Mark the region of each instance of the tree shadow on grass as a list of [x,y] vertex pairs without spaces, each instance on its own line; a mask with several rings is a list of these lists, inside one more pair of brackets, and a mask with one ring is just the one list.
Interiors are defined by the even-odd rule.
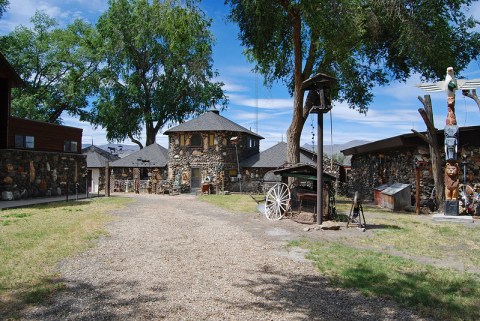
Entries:
[[[341,281],[333,279],[328,279],[321,276],[308,276],[283,273],[280,267],[262,267],[265,271],[262,277],[235,284],[259,299],[254,302],[242,301],[227,303],[243,309],[255,309],[260,316],[263,312],[282,313],[282,312],[295,314],[299,320],[419,320],[417,313],[424,314],[423,320],[436,317],[443,320],[474,320],[480,317],[479,312],[474,312],[473,305],[468,307],[469,315],[464,310],[466,306],[452,301],[442,301],[425,286],[424,276],[420,273],[407,274],[403,279],[393,282],[389,280],[387,275],[377,274],[373,271],[364,268],[352,271],[352,278],[341,284],[348,289],[336,287]],[[440,281],[430,286],[454,295],[466,290],[469,285],[464,282],[444,284]],[[443,309],[442,314],[434,313],[434,309]],[[402,291],[400,296],[391,295],[395,291]],[[405,306],[413,307],[417,312],[408,309],[400,306]],[[385,298],[394,298],[400,305],[390,300]],[[251,271],[253,275],[257,275],[260,271]],[[364,295],[360,292],[368,293],[374,295]],[[358,290],[352,290],[347,288],[354,288]]]
[[65,201],[57,201],[53,202],[45,203],[31,205],[25,206],[32,209],[42,209],[40,210],[48,209],[52,209],[64,207],[68,207],[79,206],[88,205],[92,203],[92,200],[86,200],[82,199],[82,200],[75,201],[77,200],[71,200],[67,202]]
[[404,228],[400,226],[391,224],[368,224],[368,222],[367,221],[366,227],[367,229],[372,230],[380,229],[385,230],[403,230]]

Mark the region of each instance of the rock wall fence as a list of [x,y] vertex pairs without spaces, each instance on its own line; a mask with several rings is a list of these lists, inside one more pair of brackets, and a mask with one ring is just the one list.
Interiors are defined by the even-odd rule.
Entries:
[[46,152],[8,149],[6,150],[0,150],[0,190],[3,200],[9,200],[10,195],[15,199],[55,196],[68,194],[85,193],[86,187],[87,172],[86,167],[86,156],[79,154]]
[[[431,195],[434,183],[430,161],[429,150],[427,146],[420,146],[379,153],[371,153],[359,155],[353,155],[351,163],[351,170],[348,185],[348,193],[351,197],[355,191],[359,191],[365,200],[374,200],[374,189],[382,184],[402,183],[411,185],[412,201],[412,205],[414,205],[416,190],[415,178],[416,174],[414,164],[415,161],[426,164],[420,168],[420,188],[421,200],[427,200]],[[472,186],[476,183],[480,183],[480,147],[476,146],[462,146],[462,153],[466,161],[466,182]],[[462,161],[459,161],[460,171],[461,177],[459,182],[463,183],[463,166]],[[444,167],[444,162],[439,165]]]

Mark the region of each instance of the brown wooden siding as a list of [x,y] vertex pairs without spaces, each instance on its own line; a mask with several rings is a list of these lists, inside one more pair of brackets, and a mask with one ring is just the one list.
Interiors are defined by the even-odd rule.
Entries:
[[5,149],[7,146],[7,137],[9,121],[10,105],[10,84],[8,79],[2,78],[2,73],[0,69],[0,149]]
[[83,130],[78,128],[71,127],[24,119],[14,117],[10,117],[8,139],[8,148],[15,149],[15,135],[34,136],[34,150],[39,151],[64,152],[64,145],[65,141],[77,141],[77,149],[76,153],[81,153],[82,145],[81,147],[82,134]]

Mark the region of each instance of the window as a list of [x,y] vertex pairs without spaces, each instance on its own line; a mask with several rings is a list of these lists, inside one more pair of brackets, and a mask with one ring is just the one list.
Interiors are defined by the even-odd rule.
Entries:
[[214,146],[215,142],[215,135],[213,134],[209,134],[209,146]]
[[185,146],[185,136],[184,134],[180,134],[180,146]]
[[190,141],[190,145],[193,147],[198,147],[202,146],[202,136],[199,134],[193,134]]
[[34,136],[19,135],[15,135],[15,148],[21,148],[30,149],[34,149]]
[[248,148],[255,148],[257,145],[257,140],[251,137],[249,137],[247,142],[248,146]]
[[64,151],[67,152],[76,152],[78,151],[77,146],[78,146],[76,141],[65,141],[64,144]]

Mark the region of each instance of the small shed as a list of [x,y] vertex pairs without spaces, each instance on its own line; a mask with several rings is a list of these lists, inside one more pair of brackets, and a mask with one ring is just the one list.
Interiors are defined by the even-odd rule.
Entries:
[[382,184],[384,185],[380,185],[374,188],[374,201],[375,205],[380,206],[382,206],[382,198],[383,200],[382,194],[383,190],[384,190],[390,186],[390,184]]
[[411,206],[411,187],[409,184],[395,183],[390,186],[386,188],[382,191],[382,199],[381,206],[385,208],[389,209],[393,211],[403,211],[406,206]]

